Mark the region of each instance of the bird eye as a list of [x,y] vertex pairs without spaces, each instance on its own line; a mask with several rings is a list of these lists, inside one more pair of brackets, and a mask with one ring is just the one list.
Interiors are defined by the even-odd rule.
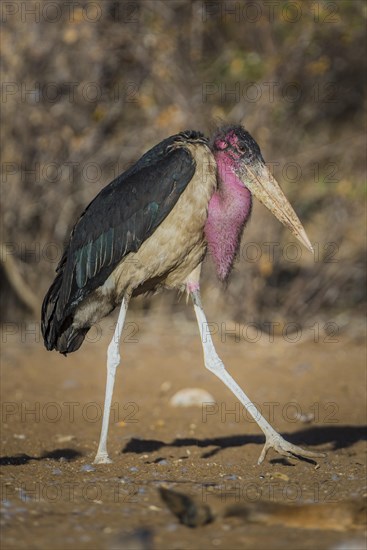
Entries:
[[252,162],[255,156],[255,154],[253,150],[248,146],[248,144],[239,142],[237,145],[237,150],[241,153],[242,157],[245,162]]
[[244,153],[244,152],[248,152],[248,148],[245,143],[241,142],[238,142],[237,146],[240,151]]

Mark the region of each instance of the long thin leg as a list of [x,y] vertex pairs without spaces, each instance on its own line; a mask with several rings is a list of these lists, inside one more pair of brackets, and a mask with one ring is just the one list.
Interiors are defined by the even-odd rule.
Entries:
[[115,378],[116,370],[120,362],[119,344],[125,320],[128,303],[128,299],[124,298],[122,302],[114,334],[107,351],[107,376],[102,426],[99,444],[96,456],[94,460],[94,464],[109,463],[113,461],[108,457],[107,447],[107,440],[111,405]]
[[226,370],[224,364],[218,356],[209,333],[204,333],[204,327],[208,326],[207,320],[201,304],[200,292],[198,288],[192,289],[188,286],[188,289],[192,297],[202,342],[204,355],[205,366],[214,374],[230,389],[249,412],[264,433],[266,438],[265,445],[258,460],[258,464],[262,463],[269,449],[273,448],[282,455],[296,457],[315,458],[325,456],[325,454],[311,451],[305,450],[286,441],[281,435],[277,433],[262,415],[236,382]]

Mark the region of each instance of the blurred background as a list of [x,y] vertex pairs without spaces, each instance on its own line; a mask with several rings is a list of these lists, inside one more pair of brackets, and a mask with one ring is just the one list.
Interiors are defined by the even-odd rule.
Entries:
[[[314,256],[295,243],[293,237],[258,203],[244,235],[237,264],[226,288],[217,281],[210,258],[206,259],[202,285],[204,305],[210,318],[227,318],[241,323],[282,321],[304,323],[319,317],[347,322],[351,315],[362,313],[365,300],[365,89],[366,3],[358,0],[299,2],[152,0],[83,2],[35,1],[2,3],[2,202],[2,224],[0,277],[1,297],[1,321],[16,322],[25,319],[38,319],[42,299],[51,282],[65,242],[77,217],[99,190],[163,138],[185,129],[196,129],[210,135],[219,123],[242,123],[259,143],[264,156],[304,224],[315,250]],[[148,311],[152,308],[192,315],[174,293],[134,300],[132,307]]]

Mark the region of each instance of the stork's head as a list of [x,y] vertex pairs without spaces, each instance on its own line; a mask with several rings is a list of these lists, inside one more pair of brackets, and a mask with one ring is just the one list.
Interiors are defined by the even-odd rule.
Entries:
[[288,227],[304,246],[312,252],[312,246],[300,221],[280,187],[266,166],[258,145],[249,133],[241,126],[231,126],[219,130],[215,135],[212,141],[212,148],[215,156],[222,159],[225,169],[233,173],[251,193],[271,211],[281,223]]

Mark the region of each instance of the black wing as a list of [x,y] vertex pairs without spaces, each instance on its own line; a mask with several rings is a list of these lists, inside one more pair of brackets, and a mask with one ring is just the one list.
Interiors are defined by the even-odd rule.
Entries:
[[183,145],[189,138],[205,142],[201,135],[192,132],[179,134],[165,140],[146,153],[138,162],[104,188],[87,207],[74,227],[69,242],[57,269],[57,275],[44,300],[42,308],[42,330],[47,349],[53,349],[57,335],[66,318],[72,314],[78,304],[95,289],[102,285],[118,264],[128,253],[137,251],[141,245],[156,229],[169,213],[192,178],[195,170],[195,162],[190,153]]

